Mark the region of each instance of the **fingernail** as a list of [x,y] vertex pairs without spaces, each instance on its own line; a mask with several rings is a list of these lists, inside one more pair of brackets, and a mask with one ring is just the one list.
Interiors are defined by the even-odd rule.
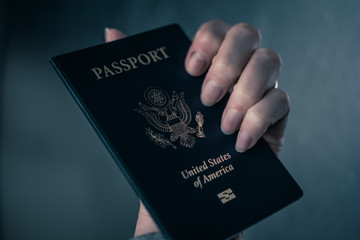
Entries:
[[221,129],[224,134],[231,134],[236,130],[238,129],[240,125],[243,118],[243,114],[237,110],[235,109],[228,109],[225,113],[221,126]]
[[249,147],[251,143],[251,138],[248,134],[248,133],[244,131],[240,131],[237,140],[235,148],[236,148],[236,151],[241,152],[241,153],[247,150]]
[[215,81],[211,81],[210,79],[210,81],[205,84],[207,85],[205,85],[201,95],[201,99],[202,103],[206,106],[210,106],[214,104],[218,101],[222,94],[223,90]]
[[194,75],[199,75],[203,72],[205,67],[206,67],[207,62],[206,58],[202,54],[198,52],[194,52],[190,57],[187,69],[189,74]]
[[105,41],[107,42],[111,41],[111,33],[110,28],[106,27],[105,27],[104,31],[105,37]]
[[104,30],[105,34],[111,34],[111,28],[107,27],[106,26]]

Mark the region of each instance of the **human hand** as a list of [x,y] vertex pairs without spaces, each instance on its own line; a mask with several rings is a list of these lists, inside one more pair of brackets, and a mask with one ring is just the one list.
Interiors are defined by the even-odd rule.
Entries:
[[[140,205],[136,227],[134,237],[142,235],[149,233],[156,232],[160,231],[159,230],[159,229],[149,213],[141,201],[140,200]],[[120,31],[116,29],[112,28],[105,28],[105,41],[108,42],[120,39],[126,37],[126,35]]]
[[[254,27],[245,23],[241,23],[231,26],[219,20],[214,20],[205,23],[200,27],[188,51],[185,61],[185,66],[188,73],[193,76],[199,76],[208,70],[203,83],[201,94],[201,100],[204,105],[211,106],[215,104],[223,98],[227,92],[231,94],[223,113],[221,124],[222,131],[226,134],[231,134],[239,130],[235,147],[237,151],[243,152],[255,145],[262,136],[276,154],[280,152],[282,146],[287,117],[290,107],[288,95],[283,91],[274,87],[280,71],[281,63],[280,57],[275,51],[265,48],[260,48],[261,38],[260,32]],[[159,230],[144,206],[140,204],[139,216],[135,236],[141,235]],[[123,33],[115,29],[106,29],[105,38],[107,42],[126,37]]]
[[221,129],[226,134],[231,134],[239,130],[235,147],[237,151],[243,152],[252,147],[263,136],[274,152],[278,154],[282,148],[287,116],[290,108],[288,95],[283,91],[274,87],[278,77],[281,65],[280,56],[275,51],[265,48],[260,48],[261,34],[255,27],[245,23],[241,23],[231,26],[219,20],[213,20],[203,24],[199,29],[188,52],[185,62],[186,69],[191,76],[198,76],[202,74],[208,69],[205,79],[202,86],[201,99],[204,105],[210,106],[215,104],[223,98],[227,92],[232,92],[222,115]]

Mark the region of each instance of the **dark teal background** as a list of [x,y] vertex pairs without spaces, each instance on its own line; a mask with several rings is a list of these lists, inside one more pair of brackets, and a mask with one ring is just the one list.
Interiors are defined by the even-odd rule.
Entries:
[[47,61],[50,56],[94,45],[103,41],[103,27],[117,27],[129,35],[175,22],[179,23],[191,38],[201,23],[214,18],[222,19],[232,24],[242,21],[249,22],[261,30],[263,37],[263,46],[277,50],[282,57],[283,66],[279,81],[280,87],[289,93],[292,107],[287,130],[285,146],[280,157],[285,165],[306,193],[301,200],[249,229],[246,235],[247,240],[268,239],[357,239],[360,222],[360,166],[359,141],[360,103],[358,99],[360,88],[360,18],[358,14],[360,2],[355,0],[281,1],[186,1],[67,1],[4,1],[0,2],[1,151],[1,238],[7,239],[125,239],[132,236],[137,216],[138,200],[105,148]]

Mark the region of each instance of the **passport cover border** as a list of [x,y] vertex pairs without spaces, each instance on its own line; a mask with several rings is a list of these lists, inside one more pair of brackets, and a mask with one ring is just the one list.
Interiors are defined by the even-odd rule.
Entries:
[[[61,64],[56,64],[56,60],[57,56],[56,57],[50,58],[50,62],[75,100],[90,123],[93,127],[95,131],[102,141],[112,157],[136,193],[142,200],[145,206],[151,214],[161,231],[164,233],[166,237],[173,237],[170,232],[167,231],[159,217],[156,210],[149,204],[145,195],[134,176],[131,172],[126,166],[126,164],[123,160],[118,154],[111,142],[107,137],[105,131],[104,133],[101,127],[89,110],[80,95],[72,84],[70,79],[67,75],[65,71],[61,68]],[[245,228],[239,230],[239,232],[271,215],[280,210],[284,208],[292,203],[302,197],[303,193],[299,186],[300,193],[298,197],[294,200],[285,205],[262,218],[251,223]],[[161,29],[169,28],[174,27],[178,28],[182,31],[180,27],[176,24],[172,24],[167,26],[134,35],[126,38],[128,42],[133,38],[155,32]],[[79,50],[72,52],[73,53],[80,52],[92,49],[105,44],[100,44],[95,46]],[[123,39],[108,43],[105,43],[109,45],[112,44],[117,44],[118,41],[122,41]],[[291,176],[287,170],[279,160],[278,160],[283,169]],[[266,144],[262,138],[259,144]],[[228,238],[230,238],[238,233],[236,233]]]

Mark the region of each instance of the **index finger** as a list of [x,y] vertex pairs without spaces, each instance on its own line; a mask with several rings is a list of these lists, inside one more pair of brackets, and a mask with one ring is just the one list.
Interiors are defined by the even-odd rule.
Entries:
[[227,32],[230,28],[230,26],[224,22],[219,20],[213,20],[203,24],[199,29],[196,34],[192,43],[188,51],[185,61],[185,66],[188,73],[193,76],[199,76],[204,73],[211,63],[214,56],[215,56],[223,41]]

